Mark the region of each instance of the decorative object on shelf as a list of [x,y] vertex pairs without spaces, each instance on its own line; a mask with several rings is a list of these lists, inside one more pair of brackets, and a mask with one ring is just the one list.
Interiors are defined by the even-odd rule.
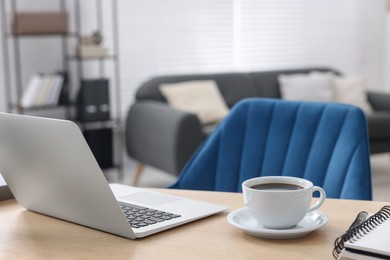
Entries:
[[68,34],[68,16],[67,12],[16,12],[11,14],[11,26],[10,30],[12,34],[17,35],[42,34]]
[[85,36],[81,37],[79,45],[77,47],[77,56],[80,58],[102,58],[106,56],[107,54],[107,50],[106,48],[102,46],[103,38],[100,32],[96,30],[96,32],[89,36]]
[[77,120],[81,122],[89,122],[110,120],[109,92],[109,83],[108,79],[97,79],[93,80],[81,80],[81,86],[78,93],[76,101]]

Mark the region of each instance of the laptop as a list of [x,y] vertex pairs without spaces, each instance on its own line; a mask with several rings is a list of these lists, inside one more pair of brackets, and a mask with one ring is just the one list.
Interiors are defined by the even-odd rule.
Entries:
[[3,113],[0,113],[0,171],[17,201],[22,206],[28,210],[71,222],[131,239],[143,237],[226,210],[225,206],[168,195],[139,188],[118,184],[108,184],[78,126],[72,121]]

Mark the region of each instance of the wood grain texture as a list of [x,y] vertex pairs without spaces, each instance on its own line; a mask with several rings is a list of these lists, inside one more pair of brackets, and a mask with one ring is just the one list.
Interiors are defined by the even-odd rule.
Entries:
[[242,195],[238,193],[206,192],[199,191],[168,190],[162,189],[157,191],[226,205],[230,208],[222,213],[144,238],[136,240],[127,239],[25,210],[13,200],[0,202],[0,259],[284,259],[332,259],[333,240],[347,229],[359,211],[364,210],[371,212],[377,212],[386,202],[353,201],[345,200],[327,199],[320,210],[329,216],[329,223],[324,227],[302,238],[287,240],[271,240],[252,237],[229,224],[226,219],[228,213],[243,206]]

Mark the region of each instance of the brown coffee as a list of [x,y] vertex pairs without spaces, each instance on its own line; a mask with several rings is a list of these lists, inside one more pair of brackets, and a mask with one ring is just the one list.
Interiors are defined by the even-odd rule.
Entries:
[[299,185],[287,183],[265,183],[261,184],[257,184],[250,187],[250,188],[260,190],[297,190],[304,189],[304,187]]

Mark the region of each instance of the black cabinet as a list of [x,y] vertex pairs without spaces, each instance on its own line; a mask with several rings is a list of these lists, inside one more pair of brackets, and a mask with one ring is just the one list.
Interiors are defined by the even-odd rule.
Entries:
[[113,157],[113,129],[109,127],[107,128],[85,129],[83,132],[85,138],[100,167],[104,169],[110,168],[114,166]]

